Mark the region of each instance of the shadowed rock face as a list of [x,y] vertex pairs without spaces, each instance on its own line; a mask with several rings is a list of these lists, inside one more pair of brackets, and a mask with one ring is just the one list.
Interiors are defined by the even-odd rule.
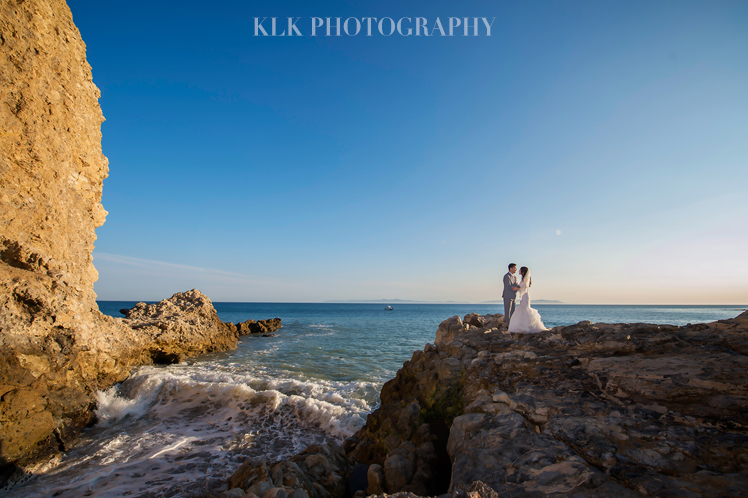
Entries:
[[[403,497],[449,495],[453,498],[566,497],[705,497],[748,496],[748,311],[734,319],[682,327],[665,325],[581,323],[538,334],[508,334],[501,315],[453,317],[440,324],[435,345],[427,344],[382,389],[380,407],[368,416],[366,425],[343,445],[348,457],[347,466],[337,460],[334,469],[365,469],[366,483],[349,483],[350,494]],[[251,490],[246,476],[262,474],[257,464],[246,463],[231,479],[229,488],[245,488],[253,493],[279,484],[275,481]],[[302,485],[290,480],[283,489],[289,495]]]
[[[258,497],[273,498],[290,496],[294,498],[344,498],[346,491],[346,484],[351,475],[351,468],[343,450],[333,442],[325,445],[312,445],[295,457],[269,465],[265,462],[245,462],[230,478],[228,484],[229,490],[243,490]],[[244,496],[244,493],[237,493],[237,496]]]
[[271,319],[267,319],[256,321],[250,319],[235,325],[229,321],[228,326],[236,329],[237,333],[241,336],[246,335],[260,335],[269,334],[276,331],[282,327],[280,318],[275,318]]

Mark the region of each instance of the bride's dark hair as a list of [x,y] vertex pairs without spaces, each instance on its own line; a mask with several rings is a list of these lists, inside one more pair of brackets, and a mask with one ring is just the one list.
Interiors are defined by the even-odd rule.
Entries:
[[[520,268],[520,273],[523,279],[523,281],[529,271],[529,268],[528,268],[524,266]],[[528,288],[531,287],[532,283],[532,281],[531,276],[528,283]]]

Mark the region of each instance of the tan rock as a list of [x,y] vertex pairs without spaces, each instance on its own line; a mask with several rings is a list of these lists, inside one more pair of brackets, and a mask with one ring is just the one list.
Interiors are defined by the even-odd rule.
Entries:
[[[380,407],[368,417],[366,425],[345,445],[352,460],[385,467],[386,489],[397,494],[383,495],[376,489],[370,490],[380,496],[437,495],[449,492],[452,498],[479,496],[586,496],[590,497],[679,496],[748,496],[748,421],[744,407],[748,394],[748,315],[709,324],[696,324],[685,327],[641,324],[610,324],[586,322],[554,329],[552,334],[514,335],[494,334],[491,319],[470,313],[464,321],[455,316],[440,324],[436,344],[416,353],[382,389]],[[397,422],[418,413],[412,423],[421,425],[415,433]],[[415,462],[402,450],[408,443],[418,448]],[[403,485],[410,473],[409,463],[416,463],[410,483]],[[451,479],[438,484],[446,468]]]
[[0,463],[25,465],[68,446],[93,419],[94,393],[126,378],[133,366],[153,362],[176,361],[187,356],[236,346],[236,333],[220,323],[207,297],[186,293],[158,309],[174,308],[159,324],[145,316],[137,318],[137,330],[98,311],[93,285],[98,276],[92,262],[96,228],[104,223],[106,213],[101,204],[103,179],[108,175],[107,160],[102,153],[100,125],[104,119],[98,103],[99,93],[85,57],[85,46],[64,0],[0,1],[0,200],[0,403]]

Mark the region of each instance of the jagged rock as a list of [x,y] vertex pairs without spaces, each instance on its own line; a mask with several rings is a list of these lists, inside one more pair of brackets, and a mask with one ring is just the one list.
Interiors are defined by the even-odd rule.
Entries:
[[[414,353],[395,378],[383,386],[380,407],[368,416],[366,425],[345,445],[352,460],[370,464],[370,494],[401,497],[450,494],[451,498],[529,496],[631,497],[636,496],[748,496],[748,414],[744,405],[748,395],[748,311],[733,319],[682,327],[663,325],[594,323],[587,321],[534,335],[506,334],[499,318],[468,314],[464,320],[454,316],[440,325],[435,344]],[[396,494],[386,495],[372,485],[384,464],[385,489]],[[446,471],[451,479],[438,486],[437,481]]]
[[274,318],[272,319],[268,319],[256,321],[251,319],[237,324],[228,324],[231,326],[235,327],[239,335],[260,334],[264,336],[273,332],[281,328],[282,327],[280,318]]
[[139,303],[129,310],[124,323],[139,333],[144,349],[150,357],[153,363],[160,364],[178,363],[184,358],[210,352],[234,349],[237,344],[237,333],[220,319],[209,298],[196,289],[187,292],[174,294],[171,298],[153,304]]
[[307,498],[341,498],[345,495],[347,482],[351,475],[351,466],[342,448],[333,442],[323,445],[312,445],[301,453],[288,460],[284,460],[273,464],[269,467],[265,462],[256,463],[248,461],[241,465],[228,480],[228,489],[241,488],[256,494],[258,490],[265,490],[262,497],[273,498],[267,494],[283,492],[296,498],[304,498],[301,493],[305,493]]

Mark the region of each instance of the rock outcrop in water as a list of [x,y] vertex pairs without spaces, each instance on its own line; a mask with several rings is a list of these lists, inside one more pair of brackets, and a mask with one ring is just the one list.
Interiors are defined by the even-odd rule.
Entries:
[[124,324],[136,331],[137,347],[141,352],[138,364],[169,364],[178,363],[186,358],[206,353],[233,349],[237,347],[238,334],[232,326],[221,321],[209,298],[196,289],[182,293],[176,293],[172,297],[154,304],[138,303],[127,312]]
[[278,330],[282,327],[280,318],[275,318],[271,319],[267,319],[256,321],[251,319],[235,324],[229,322],[228,326],[235,329],[240,336],[249,335],[268,335]]
[[[359,495],[433,496],[451,493],[452,497],[623,497],[707,497],[748,496],[748,311],[734,319],[682,327],[665,325],[581,323],[538,334],[508,334],[501,315],[454,317],[440,324],[435,344],[418,351],[382,389],[380,407],[369,415],[365,426],[344,444],[351,468],[366,466],[367,484],[359,486]],[[283,484],[288,495],[296,486]]]

